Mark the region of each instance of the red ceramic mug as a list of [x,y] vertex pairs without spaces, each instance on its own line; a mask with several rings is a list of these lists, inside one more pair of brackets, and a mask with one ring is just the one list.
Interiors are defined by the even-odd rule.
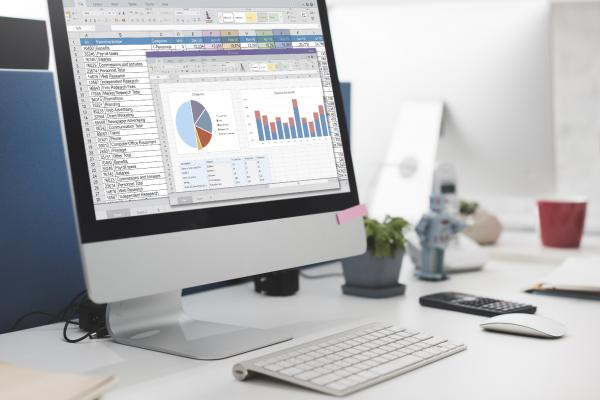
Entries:
[[584,199],[567,199],[545,200],[538,200],[538,206],[542,244],[549,247],[574,248],[579,247],[583,232],[586,212],[587,201]]

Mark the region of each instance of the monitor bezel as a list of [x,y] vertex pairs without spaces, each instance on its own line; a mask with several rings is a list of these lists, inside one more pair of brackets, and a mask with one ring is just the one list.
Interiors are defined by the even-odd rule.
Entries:
[[71,178],[80,235],[82,243],[88,243],[224,226],[338,211],[358,204],[359,201],[341,93],[335,60],[325,0],[317,0],[326,51],[329,67],[350,188],[350,192],[251,203],[207,208],[100,220],[96,219],[84,140],[69,42],[62,0],[48,0],[49,14],[62,113]]

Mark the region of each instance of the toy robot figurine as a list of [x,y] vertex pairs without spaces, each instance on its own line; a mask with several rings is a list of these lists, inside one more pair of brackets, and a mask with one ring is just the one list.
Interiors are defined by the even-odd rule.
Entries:
[[430,197],[430,206],[431,212],[426,213],[421,219],[415,229],[420,238],[421,250],[421,268],[417,272],[417,277],[424,280],[432,280],[437,281],[447,279],[447,276],[444,270],[444,251],[454,235],[463,230],[465,226],[462,221],[446,212],[446,199],[444,195],[440,194],[432,194]]

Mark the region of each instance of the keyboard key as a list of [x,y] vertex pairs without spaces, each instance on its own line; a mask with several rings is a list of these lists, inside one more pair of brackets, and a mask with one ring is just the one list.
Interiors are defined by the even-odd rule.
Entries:
[[322,368],[330,372],[340,369],[342,368],[337,366],[336,365],[332,363],[330,364],[326,364],[321,367]]
[[358,383],[357,381],[349,378],[344,378],[335,382],[338,382],[342,384],[348,386],[346,387],[351,387],[357,385]]
[[389,361],[391,361],[383,356],[381,356],[374,358],[369,361],[375,362],[379,364],[381,364]]
[[425,351],[419,351],[411,354],[413,355],[411,356],[415,356],[423,359],[427,359],[433,357],[433,354],[430,353]]
[[344,369],[341,369],[334,372],[339,375],[339,376],[344,378],[349,376],[354,374],[350,372],[349,372]]
[[339,381],[337,381],[327,385],[327,387],[335,390],[339,390],[342,391],[348,388],[350,386],[344,384]]
[[263,367],[266,369],[272,371],[278,371],[282,369],[284,369],[284,367],[278,364],[269,364]]
[[433,347],[440,353],[446,352],[450,350],[446,347],[442,345],[437,345]]
[[360,362],[362,363],[355,364],[352,366],[358,369],[363,370],[370,369],[373,365],[371,364],[369,365],[364,362]]
[[319,372],[313,370],[311,371],[307,371],[299,374],[295,376],[295,378],[303,380],[307,380],[307,381],[315,378],[321,375]]
[[378,374],[367,370],[363,371],[362,371],[356,375],[367,379],[371,379],[375,378],[379,376]]
[[312,379],[311,382],[318,385],[326,385],[331,382],[341,379],[342,378],[338,375],[334,373],[330,373],[330,374],[325,375]]
[[278,361],[278,365],[280,365],[285,368],[291,367],[295,364],[291,362],[286,360],[284,360],[279,362]]
[[316,368],[321,366],[325,364],[325,361],[323,360],[314,359],[312,360],[305,363],[305,364],[313,368]]
[[352,353],[347,350],[344,350],[338,353],[339,356],[340,354],[340,356],[345,358],[350,357],[354,354]]
[[368,361],[364,361],[363,364],[369,366],[369,367],[373,367],[379,364],[379,363],[372,360],[366,360]]
[[290,367],[292,368],[288,368],[280,370],[279,372],[286,375],[293,376],[297,375],[303,372],[303,370],[295,367]]
[[423,333],[419,333],[419,334],[412,336],[420,340],[424,340],[428,339],[432,337],[433,336],[429,335]]
[[405,329],[397,327],[392,327],[390,328],[389,328],[391,332],[396,333],[404,331]]
[[456,344],[451,342],[445,342],[442,346],[448,349],[453,349],[457,347],[459,347],[460,346]]
[[344,360],[339,360],[334,363],[334,365],[340,367],[340,368],[344,368],[352,365],[352,363],[348,361]]
[[337,372],[339,373],[344,372],[342,373],[347,373],[350,375],[356,374],[362,370],[353,366],[349,366],[351,367],[347,367]]
[[314,357],[310,356],[306,355],[308,354],[303,354],[298,357],[298,358],[304,361],[309,361],[314,359]]
[[287,362],[289,362],[293,364],[294,365],[300,364],[304,362],[303,360],[298,357],[294,357],[287,360]]
[[303,363],[304,364],[299,364],[295,365],[295,368],[298,368],[304,371],[311,370],[314,368],[308,365]]
[[407,355],[403,357],[387,363],[386,364],[382,364],[370,369],[370,371],[374,373],[379,375],[383,375],[391,372],[411,365],[420,362],[421,358],[411,355]]
[[357,374],[358,375],[352,375],[346,378],[355,382],[355,384],[359,384],[363,383],[368,380],[368,379],[361,376]]
[[313,371],[317,372],[320,375],[329,374],[331,371],[328,369],[321,367],[317,367],[319,368],[315,368]]
[[423,342],[433,346],[442,343],[446,342],[448,340],[436,337],[433,337]]

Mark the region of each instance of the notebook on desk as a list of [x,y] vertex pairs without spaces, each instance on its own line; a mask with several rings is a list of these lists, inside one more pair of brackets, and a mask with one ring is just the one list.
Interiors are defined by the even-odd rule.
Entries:
[[600,299],[600,257],[578,257],[576,258],[569,258],[541,281],[535,284],[526,291],[530,293],[541,293]]
[[116,384],[116,378],[109,376],[101,376],[46,372],[20,367],[0,362],[0,398],[15,400],[37,399],[56,400],[95,400],[99,398]]

